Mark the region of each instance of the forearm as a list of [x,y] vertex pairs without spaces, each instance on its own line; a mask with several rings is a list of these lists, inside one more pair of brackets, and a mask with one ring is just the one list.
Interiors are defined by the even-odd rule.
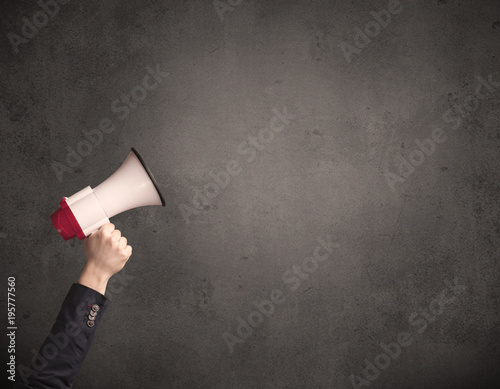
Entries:
[[96,291],[105,296],[105,292],[109,278],[101,271],[90,264],[86,263],[82,272],[79,278],[78,283]]
[[132,253],[132,249],[125,237],[121,237],[121,232],[115,229],[114,224],[108,223],[84,240],[86,263],[77,284],[73,284],[63,303],[55,323],[50,333],[32,362],[31,369],[18,370],[24,384],[19,384],[14,388],[39,388],[43,389],[56,388],[71,388],[74,379],[90,348],[97,327],[109,301],[104,295],[108,281],[111,277],[122,269]]
[[[96,330],[109,301],[103,294],[82,284],[73,284],[64,301],[55,323],[46,339],[32,362],[31,369],[19,372],[24,384],[34,388],[71,388],[74,379],[90,348]],[[23,384],[15,388],[27,388]],[[93,305],[96,312],[92,310]],[[94,319],[89,319],[90,315]]]

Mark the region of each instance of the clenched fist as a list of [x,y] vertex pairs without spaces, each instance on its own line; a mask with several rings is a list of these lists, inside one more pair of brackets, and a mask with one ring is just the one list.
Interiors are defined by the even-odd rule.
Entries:
[[93,289],[104,295],[108,281],[112,276],[120,271],[125,265],[132,253],[132,247],[127,244],[127,239],[121,236],[121,232],[115,228],[113,224],[109,223],[104,225],[95,233],[84,239],[84,245],[86,257],[86,263],[79,279],[78,283]]

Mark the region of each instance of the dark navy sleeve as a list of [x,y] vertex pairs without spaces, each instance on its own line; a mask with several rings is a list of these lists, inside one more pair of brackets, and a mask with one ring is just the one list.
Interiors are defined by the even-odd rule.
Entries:
[[97,328],[110,300],[103,295],[88,287],[75,283],[71,287],[63,303],[55,323],[46,339],[33,359],[30,368],[18,366],[18,376],[22,381],[14,386],[14,389],[26,389],[71,388],[74,380],[90,348]]

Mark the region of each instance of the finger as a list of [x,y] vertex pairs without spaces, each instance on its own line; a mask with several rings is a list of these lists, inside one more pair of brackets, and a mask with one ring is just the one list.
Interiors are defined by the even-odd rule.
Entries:
[[111,223],[108,223],[104,225],[100,228],[100,231],[103,233],[112,233],[115,229],[115,225]]
[[125,248],[125,252],[127,256],[127,260],[129,259],[132,254],[132,247],[129,245],[128,244]]
[[124,249],[127,245],[127,240],[126,238],[122,236],[119,240],[118,242],[119,246],[120,249]]
[[115,229],[111,234],[112,235],[112,239],[114,242],[118,242],[121,237],[121,231]]

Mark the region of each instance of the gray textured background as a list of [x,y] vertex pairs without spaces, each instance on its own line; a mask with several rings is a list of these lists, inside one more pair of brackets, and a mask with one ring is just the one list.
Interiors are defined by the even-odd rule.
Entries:
[[[374,388],[490,388],[499,376],[498,254],[499,250],[499,87],[480,91],[486,96],[455,131],[442,114],[474,93],[480,76],[499,82],[499,0],[401,1],[403,10],[348,64],[338,46],[343,41],[354,44],[355,27],[363,28],[372,18],[369,11],[387,9],[387,1],[243,1],[220,20],[211,1],[94,1],[70,2],[15,53],[6,35],[12,32],[20,35],[24,17],[31,18],[41,7],[30,1],[2,2],[1,21],[0,103],[2,170],[0,239],[2,286],[6,288],[6,276],[17,277],[17,363],[30,364],[31,348],[38,348],[47,334],[70,284],[76,281],[85,259],[81,241],[63,241],[48,219],[63,196],[70,196],[87,185],[96,186],[117,168],[133,146],[144,156],[167,198],[167,206],[136,209],[112,219],[135,250],[124,271],[131,278],[112,299],[89,354],[75,382],[74,388],[352,388],[350,375],[363,376],[363,369],[383,351],[379,343],[396,341],[398,333],[409,330],[415,341],[370,384]],[[246,318],[254,308],[252,302],[268,298],[273,289],[282,289],[287,300],[231,354],[222,337],[224,331],[235,335],[239,316]],[[210,172],[218,172],[231,160],[240,160],[244,171],[186,224],[178,206],[190,205],[195,192],[211,181]],[[443,128],[447,138],[407,179],[390,188],[384,174],[397,171],[398,155],[408,159],[416,147],[415,139],[429,138],[435,127]],[[65,163],[66,153],[106,116],[117,127],[59,182],[51,164]],[[282,282],[283,273],[312,254],[318,237],[330,236],[340,245],[295,292]],[[285,106],[297,117],[247,164],[237,145],[267,126],[274,110]],[[148,67],[158,66],[170,75],[121,121],[110,105],[141,82]],[[409,323],[410,315],[426,308],[455,277],[466,289],[420,334]]]

